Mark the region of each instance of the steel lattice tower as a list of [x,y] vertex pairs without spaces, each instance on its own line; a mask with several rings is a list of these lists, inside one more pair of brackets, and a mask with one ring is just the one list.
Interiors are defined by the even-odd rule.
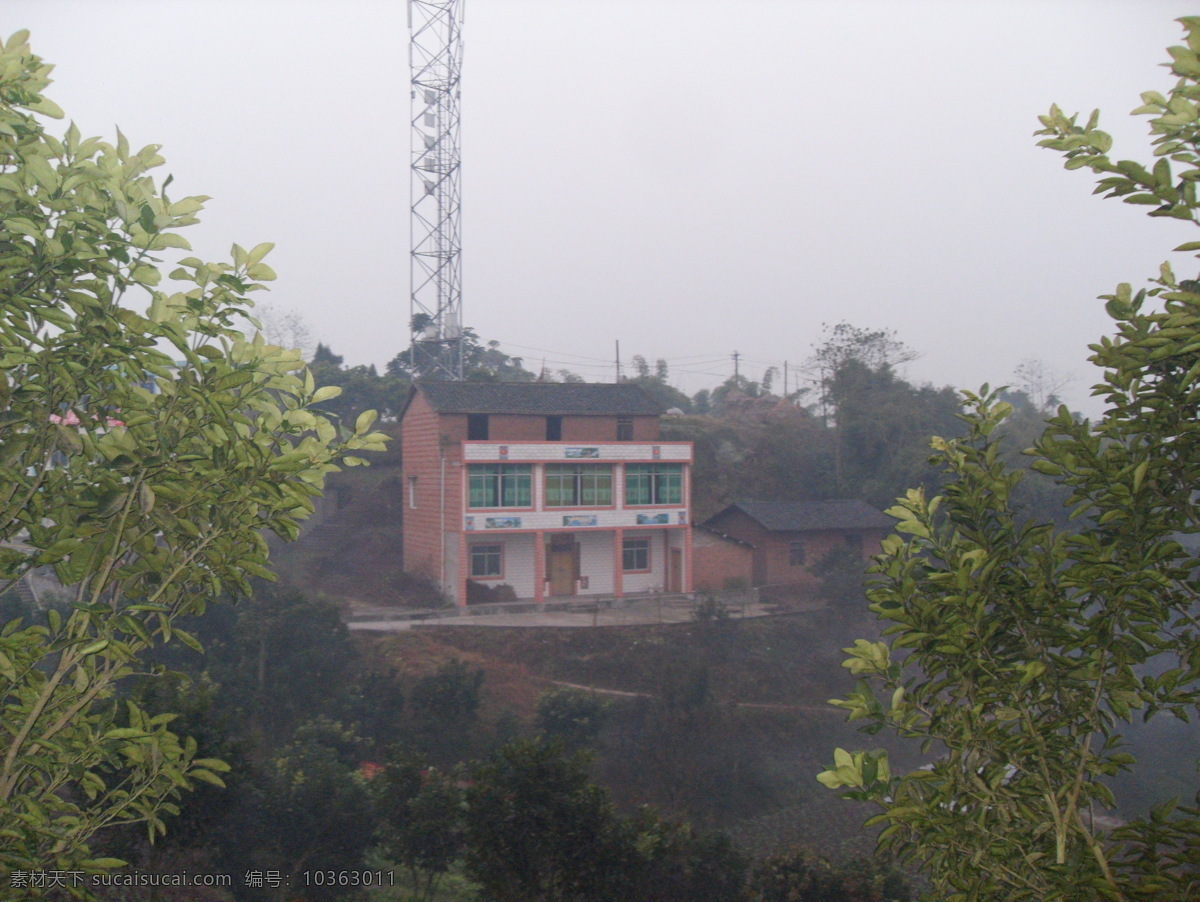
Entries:
[[462,54],[462,0],[409,0],[410,64],[412,76],[411,133],[410,220],[411,229],[410,296],[411,363],[415,374],[428,378],[459,380],[463,379],[463,353],[461,299],[460,86]]

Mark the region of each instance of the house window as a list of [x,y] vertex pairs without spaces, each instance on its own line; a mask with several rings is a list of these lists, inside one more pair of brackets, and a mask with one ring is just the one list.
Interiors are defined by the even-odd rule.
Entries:
[[467,421],[467,439],[485,441],[489,439],[489,423],[487,414],[468,414]]
[[646,538],[627,538],[623,540],[622,559],[622,568],[624,572],[648,572],[650,568],[650,540]]
[[468,466],[469,508],[528,507],[532,504],[532,469],[530,465],[510,464],[482,464]]
[[550,415],[546,417],[546,441],[562,441],[562,435],[563,417],[560,415]]
[[548,464],[545,469],[545,503],[547,507],[611,506],[612,502],[612,470],[610,466],[592,465]]
[[411,476],[407,476],[409,492],[408,495],[409,507],[413,509],[417,509],[417,476]]
[[616,441],[633,441],[633,418],[629,416],[618,416],[617,421]]
[[501,578],[503,574],[503,545],[497,544],[473,544],[470,549],[470,575],[474,578]]
[[789,545],[789,564],[792,566],[803,566],[806,562],[806,558],[804,541],[800,539],[796,539],[791,541]]
[[627,505],[678,505],[683,503],[682,480],[682,464],[630,464],[625,466],[625,501]]

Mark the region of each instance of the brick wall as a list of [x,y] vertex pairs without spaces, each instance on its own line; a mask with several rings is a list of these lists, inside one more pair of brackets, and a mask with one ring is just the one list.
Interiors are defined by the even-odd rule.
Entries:
[[[446,456],[445,475],[445,525],[448,530],[457,530],[461,517],[461,487],[460,444],[443,441],[442,437],[453,424],[443,423],[420,394],[414,397],[405,413],[402,434],[402,472],[404,487],[404,518],[403,561],[406,571],[425,575],[435,580],[440,579],[442,562],[443,450]],[[465,438],[465,416],[462,431]],[[413,493],[415,477],[415,508]]]
[[752,549],[746,545],[723,538],[705,530],[697,529],[693,531],[693,551],[694,583],[697,591],[716,591],[726,588],[731,581],[746,587],[753,585],[753,562]]
[[[488,418],[488,441],[534,442],[547,440],[546,416],[534,415],[490,414]],[[611,442],[617,440],[617,416],[563,416],[561,442]],[[659,419],[655,416],[633,416],[633,440],[644,442],[658,441],[660,436]],[[467,414],[442,414],[442,430],[451,441],[458,442],[467,439]]]
[[[876,529],[850,530],[817,530],[798,532],[770,532],[741,511],[734,510],[712,523],[714,527],[754,546],[752,554],[752,581],[755,586],[792,585],[815,591],[820,585],[820,580],[811,570],[832,551],[846,546],[849,536],[859,536],[864,560],[880,551],[880,544],[885,531]],[[803,545],[803,563],[793,563],[793,541]],[[697,567],[702,566],[697,552]]]
[[[563,441],[578,442],[609,442],[617,440],[617,416],[576,416],[563,418]],[[658,441],[660,435],[659,418],[654,416],[633,417],[633,441]]]
[[[883,530],[831,530],[817,531],[770,533],[759,551],[765,560],[765,585],[795,585],[816,591],[822,582],[812,571],[830,552],[847,547],[852,539],[857,538],[854,546],[859,547],[865,564],[868,557],[879,553]],[[801,543],[803,550],[803,564],[793,564],[793,542]]]

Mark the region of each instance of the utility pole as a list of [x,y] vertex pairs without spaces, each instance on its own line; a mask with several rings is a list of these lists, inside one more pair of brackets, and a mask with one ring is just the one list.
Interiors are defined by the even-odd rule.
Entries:
[[739,352],[735,350],[732,355],[734,366],[734,380],[736,384],[740,381],[739,364]]
[[463,379],[463,340],[461,274],[460,171],[460,89],[462,54],[462,0],[408,0],[409,47],[411,76],[410,271],[410,361],[416,376],[446,380]]

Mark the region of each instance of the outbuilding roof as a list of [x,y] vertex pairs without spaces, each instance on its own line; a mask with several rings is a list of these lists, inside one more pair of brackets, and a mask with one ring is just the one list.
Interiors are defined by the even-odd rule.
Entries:
[[533,414],[539,415],[660,415],[663,409],[638,385],[627,383],[519,383],[433,382],[417,382],[411,391],[423,395],[434,410],[443,413]]
[[758,501],[740,501],[730,505],[709,519],[707,523],[711,524],[721,520],[730,512],[737,510],[748,516],[768,531],[777,532],[864,529],[890,529],[895,525],[893,520],[867,503],[856,500],[831,500],[825,501],[776,502]]

